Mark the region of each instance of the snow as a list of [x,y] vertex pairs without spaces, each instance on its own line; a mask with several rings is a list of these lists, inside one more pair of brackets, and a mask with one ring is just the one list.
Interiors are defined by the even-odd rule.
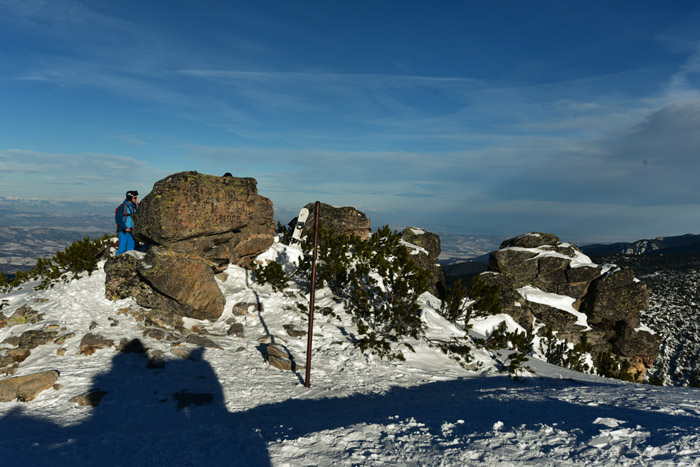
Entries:
[[[537,256],[528,259],[527,261],[533,261],[538,260],[544,257],[553,257],[565,259],[570,261],[569,267],[573,268],[586,267],[598,267],[587,255],[577,250],[574,250],[574,256],[571,257],[550,249],[545,246],[543,247],[532,248],[518,247],[508,247],[501,249],[505,251],[507,250],[531,252]],[[570,244],[559,244],[563,247],[570,246]]]
[[535,303],[543,304],[566,312],[575,316],[577,320],[575,324],[583,327],[587,330],[592,329],[588,326],[586,314],[578,311],[572,306],[576,299],[571,297],[545,292],[537,288],[530,286],[525,286],[516,290],[522,297],[528,301]]
[[[290,338],[282,328],[286,323],[305,330],[306,318],[295,306],[308,300],[303,291],[280,293],[254,282],[252,274],[232,265],[218,282],[227,300],[223,316],[215,322],[188,320],[188,327],[203,327],[223,349],[200,348],[186,343],[173,348],[170,342],[146,337],[132,312],[139,308],[131,299],[112,302],[104,298],[104,271],[38,292],[27,286],[1,296],[10,304],[1,311],[7,315],[26,304],[44,314],[44,322],[0,329],[0,342],[27,329],[42,329],[49,321],[77,334],[60,346],[52,344],[40,346],[19,367],[17,376],[51,368],[59,371],[62,388],[45,390],[34,401],[0,403],[0,463],[4,466],[27,465],[213,465],[532,465],[662,465],[695,464],[700,456],[700,393],[695,389],[634,384],[578,373],[531,359],[532,376],[513,379],[497,371],[499,355],[475,349],[475,359],[483,364],[479,371],[467,371],[425,340],[411,342],[416,352],[405,351],[406,361],[389,361],[359,352],[350,341],[356,330],[341,305],[326,288],[318,291],[317,305],[331,308],[341,319],[315,314],[310,389],[304,386],[304,372],[281,371],[268,366],[259,350],[261,337],[282,344],[304,365],[306,338]],[[98,324],[93,332],[114,340],[139,338],[151,353],[160,349],[167,364],[163,369],[146,368],[147,357],[103,348],[90,356],[78,356],[78,343],[93,321]],[[438,315],[439,300],[425,293],[420,299],[427,338],[445,340],[465,335],[463,330]],[[244,339],[225,335],[235,302],[261,303],[265,310],[234,318],[245,325]],[[507,314],[474,320],[472,331],[485,336],[504,320],[510,331],[522,330]],[[80,407],[68,400],[95,388],[108,392],[98,407]],[[276,243],[261,259],[279,259],[292,269],[295,251]],[[186,348],[191,359],[179,358],[170,351]],[[526,295],[553,301],[552,297],[527,290]],[[56,355],[59,346],[67,350],[63,358]],[[205,404],[196,394],[211,396]]]

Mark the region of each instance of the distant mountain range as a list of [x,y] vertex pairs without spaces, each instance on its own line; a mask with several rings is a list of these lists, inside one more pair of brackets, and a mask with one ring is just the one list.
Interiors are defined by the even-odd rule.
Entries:
[[582,246],[581,249],[587,256],[602,256],[614,254],[637,255],[679,255],[681,254],[688,255],[700,253],[700,235],[686,234],[686,235],[666,237],[658,237],[654,239],[646,239],[633,242],[623,242],[608,244],[594,244]]

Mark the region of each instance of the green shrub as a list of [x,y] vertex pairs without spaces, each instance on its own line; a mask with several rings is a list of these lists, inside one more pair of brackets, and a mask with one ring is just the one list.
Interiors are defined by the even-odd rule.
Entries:
[[471,295],[475,302],[473,307],[487,314],[493,315],[501,313],[502,311],[499,299],[499,285],[489,285],[487,281],[480,275],[473,278],[471,282]]
[[256,280],[260,283],[263,284],[269,283],[275,291],[283,291],[284,288],[289,280],[281,264],[276,262],[271,262],[266,265],[260,265],[256,266],[255,273]]
[[468,328],[473,310],[473,306],[467,305],[468,295],[468,290],[460,278],[448,288],[439,313],[448,320],[452,322],[455,322],[464,317],[465,329]]
[[568,342],[563,340],[557,340],[551,327],[548,327],[545,335],[540,341],[540,348],[547,362],[559,366],[567,368],[584,373],[589,373],[592,369],[587,362],[587,357],[592,351],[592,346],[588,343],[588,339],[586,333],[582,333],[580,342],[576,344],[571,349]]
[[[416,264],[407,248],[401,242],[400,234],[384,226],[364,242],[354,236],[342,235],[320,228],[317,267],[317,282],[320,287],[329,287],[344,302],[346,309],[352,316],[360,335],[355,344],[362,349],[390,359],[403,359],[402,352],[392,350],[392,343],[400,342],[410,349],[403,339],[408,336],[416,338],[423,332],[420,310],[417,301],[419,296],[429,288],[429,273]],[[305,254],[299,269],[303,277],[309,279],[311,269],[312,243],[308,235],[303,244]]]
[[51,258],[39,258],[35,266],[28,272],[18,271],[9,286],[16,287],[31,279],[42,279],[37,289],[44,289],[48,287],[52,287],[55,282],[60,279],[67,281],[78,277],[80,273],[85,272],[89,275],[96,270],[98,261],[105,256],[112,244],[110,237],[105,234],[102,238],[91,240],[87,237],[73,243],[64,250],[58,252]]

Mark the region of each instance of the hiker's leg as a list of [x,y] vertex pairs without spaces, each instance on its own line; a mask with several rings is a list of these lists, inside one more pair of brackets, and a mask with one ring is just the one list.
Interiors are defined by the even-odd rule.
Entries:
[[130,234],[123,232],[120,231],[118,234],[119,238],[119,244],[118,249],[115,256],[123,253],[128,250],[127,249],[127,244],[128,242],[127,237],[132,238]]
[[132,234],[130,233],[126,233],[125,236],[125,240],[126,246],[125,251],[135,250],[135,241]]

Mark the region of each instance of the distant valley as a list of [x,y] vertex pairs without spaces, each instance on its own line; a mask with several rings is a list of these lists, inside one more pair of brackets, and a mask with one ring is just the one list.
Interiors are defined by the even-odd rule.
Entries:
[[73,231],[48,228],[32,228],[28,229],[8,227],[0,227],[0,273],[9,274],[19,271],[27,271],[35,265],[37,258],[53,256],[56,252],[65,248],[75,241],[88,236],[92,238],[101,237],[107,230],[81,231]]

